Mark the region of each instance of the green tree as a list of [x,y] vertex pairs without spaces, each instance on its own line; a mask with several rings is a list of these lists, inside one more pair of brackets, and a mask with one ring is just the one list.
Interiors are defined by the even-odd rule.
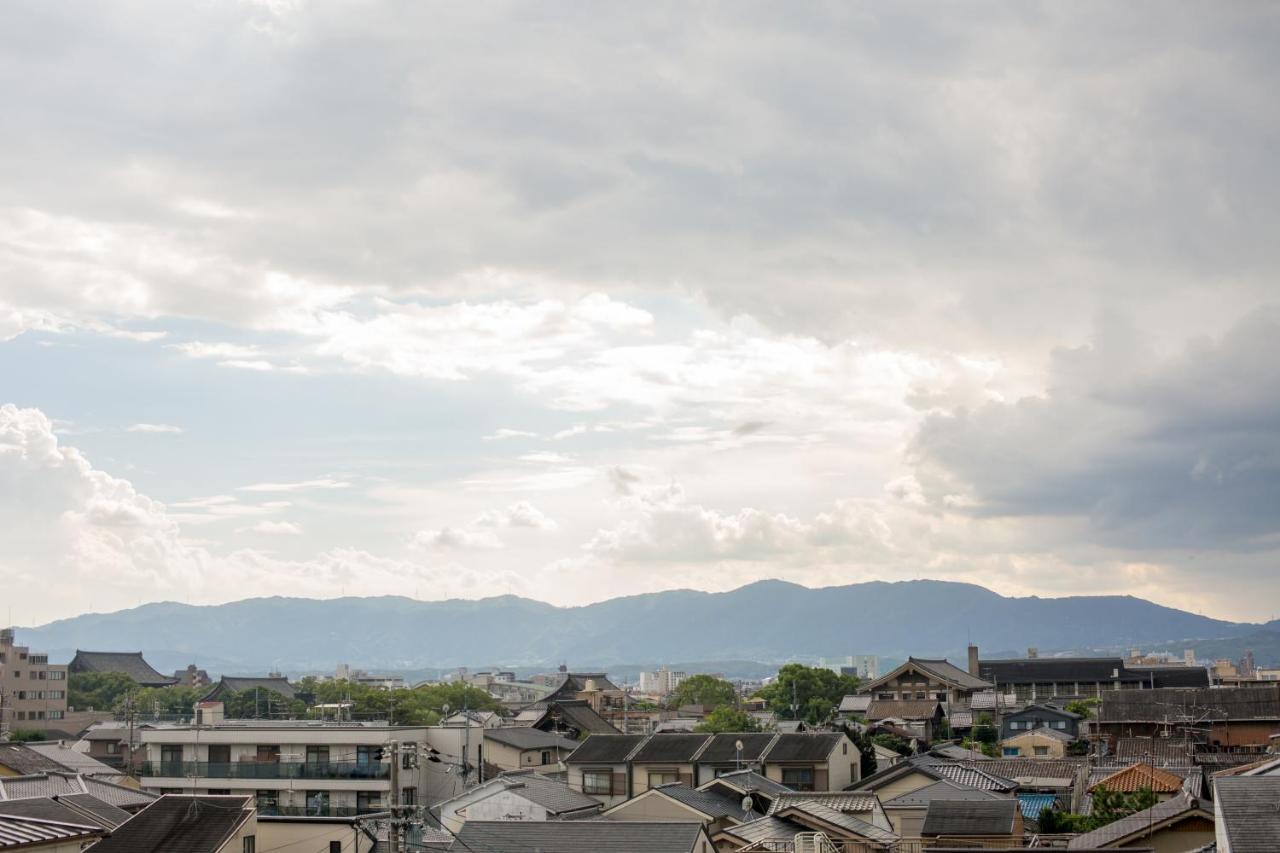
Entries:
[[[857,677],[838,674],[829,669],[798,664],[786,664],[779,671],[776,679],[756,694],[758,698],[764,699],[769,710],[782,719],[802,719],[812,723],[819,723],[830,719],[843,696],[857,691],[860,682]],[[793,709],[793,703],[799,706]]]
[[46,739],[46,734],[44,731],[35,729],[17,729],[9,732],[9,738],[10,742],[22,742],[41,741]]
[[859,751],[860,759],[860,777],[864,778],[875,773],[878,768],[878,762],[875,751],[873,738],[864,731],[857,730],[845,724],[842,731],[851,739]]
[[128,676],[122,673],[71,673],[68,680],[68,705],[78,711],[91,709],[103,711],[113,709],[125,695],[139,689],[137,684]]
[[1154,806],[1158,799],[1150,787],[1144,787],[1132,792],[1113,791],[1104,786],[1099,786],[1092,793],[1092,808],[1089,817],[1090,830],[1104,826],[1122,818]]
[[1090,698],[1074,700],[1070,702],[1065,706],[1065,710],[1069,712],[1077,715],[1084,719],[1093,719],[1095,715],[1095,708],[1099,704],[1099,700],[1095,697],[1088,697]]
[[288,697],[276,691],[259,689],[247,689],[240,691],[229,691],[223,694],[221,700],[224,705],[224,711],[226,719],[282,719],[298,717],[304,714],[306,710],[305,703]]
[[398,725],[432,725],[439,722],[447,705],[450,715],[465,708],[474,711],[501,711],[503,705],[483,690],[460,682],[453,682],[389,690],[349,681],[319,681],[305,677],[298,683],[299,690],[313,695],[316,704],[329,704],[350,701],[352,705],[351,713],[354,719],[387,719]]
[[978,715],[974,721],[974,725],[972,731],[972,739],[977,742],[986,745],[992,745],[996,744],[999,738],[991,716],[987,713],[983,713]]
[[726,681],[710,675],[700,674],[685,678],[667,698],[667,706],[676,708],[687,705],[699,705],[715,708],[736,703],[737,695],[733,685]]
[[909,741],[897,735],[886,733],[882,733],[871,736],[872,742],[890,750],[894,751],[903,756],[909,756],[913,754]]
[[138,688],[118,698],[113,708],[117,713],[126,710],[127,704],[131,699],[133,708],[140,719],[156,713],[163,715],[192,715],[194,705],[208,688],[195,688],[175,685],[161,688]]
[[712,733],[735,732],[755,732],[760,731],[760,727],[756,720],[748,714],[729,705],[722,705],[706,715],[704,720],[695,727],[695,731]]

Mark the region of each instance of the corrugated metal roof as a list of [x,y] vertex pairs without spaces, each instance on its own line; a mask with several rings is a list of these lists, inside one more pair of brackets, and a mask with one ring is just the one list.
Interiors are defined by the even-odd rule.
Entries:
[[557,821],[537,822],[515,821],[471,821],[464,824],[457,837],[458,845],[472,853],[529,853],[535,849],[549,853],[596,853],[606,850],[616,853],[689,853],[705,834],[701,823],[637,821]]
[[103,830],[98,826],[81,825],[8,815],[0,815],[0,849],[29,845],[41,842],[52,842],[91,838],[102,835]]
[[1042,812],[1048,809],[1052,809],[1057,799],[1056,794],[1034,793],[1019,793],[1017,797],[1023,817],[1032,820],[1037,820]]

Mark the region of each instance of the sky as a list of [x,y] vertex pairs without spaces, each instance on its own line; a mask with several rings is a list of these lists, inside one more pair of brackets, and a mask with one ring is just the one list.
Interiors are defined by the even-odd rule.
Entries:
[[1260,621],[1280,617],[1280,109],[1280,6],[1258,3],[454,3],[285,0],[64,4],[17,0],[0,28],[0,595],[19,626],[165,599],[200,604],[258,596],[404,595],[429,600],[516,594],[565,606],[676,587],[720,591],[769,577],[815,586],[923,577],[977,583],[1007,595],[1129,594],[1222,618]]

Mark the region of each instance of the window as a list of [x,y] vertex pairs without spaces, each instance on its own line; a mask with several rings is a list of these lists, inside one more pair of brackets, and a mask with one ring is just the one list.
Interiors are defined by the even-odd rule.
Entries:
[[329,853],[342,853],[342,845],[340,841],[329,841]]
[[276,790],[258,790],[256,793],[256,805],[257,809],[261,814],[268,815],[274,815],[279,814],[279,792]]
[[357,795],[356,808],[358,813],[366,813],[380,810],[381,806],[380,792],[374,791],[358,791]]
[[662,785],[675,783],[679,782],[679,773],[674,770],[659,770],[648,772],[648,787],[651,789]]
[[55,671],[50,671],[48,675],[50,680],[59,681],[65,680],[66,674],[64,671],[57,670]]
[[29,697],[27,691],[16,691],[16,698],[19,700],[25,700]]
[[64,719],[64,713],[59,710],[55,710],[48,713],[49,719]]
[[280,758],[280,747],[277,745],[258,745],[256,753],[256,761],[270,763],[278,763]]
[[242,853],[256,853],[256,838],[252,835],[248,835],[243,838],[242,849]]
[[306,747],[306,752],[305,756],[307,764],[328,764],[330,752],[328,745],[310,745]]
[[1066,730],[1066,721],[1052,721],[1050,726],[1054,729],[1061,730]]
[[1049,752],[1048,746],[1033,746],[1034,755],[1039,756],[1047,756]]
[[848,745],[847,741],[842,743],[842,755],[848,755]]
[[783,768],[782,775],[782,784],[797,791],[814,791],[814,771],[812,767],[796,767],[794,768]]
[[1016,757],[1020,755],[1020,748],[1016,747],[1004,747],[1002,752],[1005,757]]
[[120,753],[120,743],[116,742],[107,742],[105,746],[106,754],[111,755],[115,755]]
[[311,790],[306,792],[306,814],[310,816],[328,816],[329,808],[329,792],[321,790]]
[[612,781],[613,775],[610,768],[599,768],[597,769],[584,769],[583,774],[583,794],[612,795]]
[[64,691],[58,690],[53,690],[45,692],[48,699],[63,699],[65,695]]
[[416,787],[408,787],[406,788],[402,788],[401,795],[401,804],[406,805],[415,805],[417,802],[416,791]]
[[18,720],[26,720],[26,711],[17,711],[16,714]]
[[231,789],[211,789],[213,788],[207,790],[207,794],[212,796],[225,795],[231,795]]

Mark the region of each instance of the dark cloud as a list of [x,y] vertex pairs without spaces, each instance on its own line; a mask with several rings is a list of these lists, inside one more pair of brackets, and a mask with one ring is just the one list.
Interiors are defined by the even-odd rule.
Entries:
[[1138,549],[1269,549],[1280,543],[1280,388],[1280,309],[1255,311],[1218,340],[1193,339],[1179,355],[1161,359],[1144,351],[1124,324],[1110,323],[1092,346],[1057,352],[1047,394],[928,418],[918,433],[912,449],[929,503],[982,516],[1053,516],[1085,520],[1098,542]]

